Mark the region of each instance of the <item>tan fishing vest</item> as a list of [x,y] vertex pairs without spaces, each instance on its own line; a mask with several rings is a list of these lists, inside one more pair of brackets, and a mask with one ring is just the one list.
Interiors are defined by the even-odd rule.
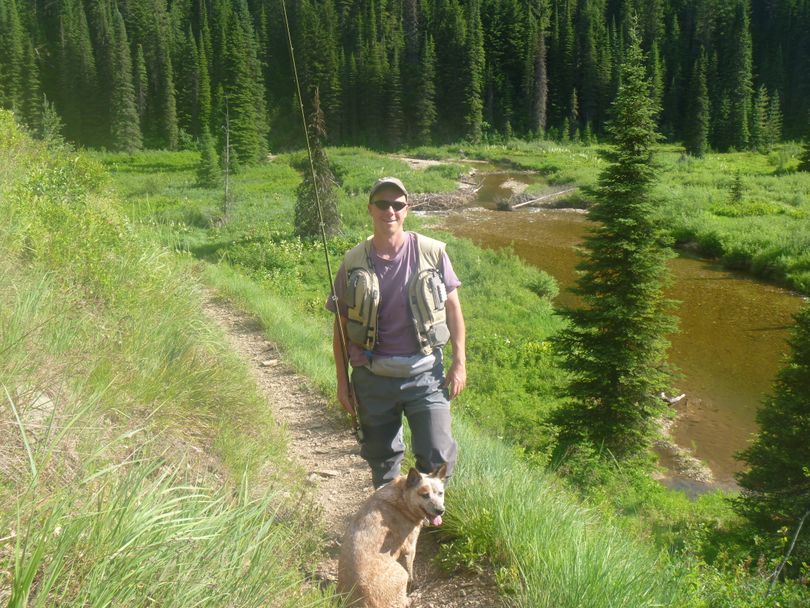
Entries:
[[[415,233],[418,252],[418,260],[416,272],[412,276],[407,287],[409,309],[421,353],[430,354],[435,348],[444,346],[451,337],[446,319],[445,303],[447,299],[447,292],[439,268],[445,246],[443,242]],[[350,340],[368,351],[372,351],[377,341],[378,315],[380,300],[379,281],[372,262],[372,242],[370,237],[345,254],[344,263],[347,275],[346,301],[348,308],[347,335]]]

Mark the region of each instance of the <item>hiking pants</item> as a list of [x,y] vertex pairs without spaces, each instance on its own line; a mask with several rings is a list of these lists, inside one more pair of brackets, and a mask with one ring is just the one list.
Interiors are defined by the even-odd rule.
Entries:
[[373,486],[377,488],[389,482],[399,475],[405,449],[402,431],[402,414],[406,416],[411,432],[411,441],[417,469],[424,474],[433,472],[443,464],[447,464],[447,476],[449,480],[457,455],[457,445],[451,433],[450,403],[446,389],[442,388],[443,376],[442,356],[437,356],[435,366],[430,370],[408,378],[395,378],[376,375],[363,366],[353,369],[352,380],[357,398],[364,440],[361,446],[361,455],[371,467]]

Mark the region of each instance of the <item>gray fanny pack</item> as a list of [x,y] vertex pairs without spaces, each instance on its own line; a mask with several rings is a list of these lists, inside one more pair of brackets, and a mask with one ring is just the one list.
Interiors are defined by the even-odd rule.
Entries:
[[436,361],[436,355],[432,353],[428,355],[419,354],[411,356],[373,357],[366,367],[374,374],[379,376],[399,378],[407,378],[423,373],[432,369]]

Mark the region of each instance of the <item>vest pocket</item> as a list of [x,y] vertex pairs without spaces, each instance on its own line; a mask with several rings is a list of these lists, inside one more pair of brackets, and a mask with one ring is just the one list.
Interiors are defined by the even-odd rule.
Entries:
[[377,334],[377,319],[379,300],[379,292],[374,278],[365,268],[355,268],[348,274],[346,296],[348,321],[347,326],[347,332],[350,340],[368,350],[373,349]]
[[428,353],[437,347],[443,347],[451,337],[446,322],[446,316],[445,303],[447,299],[446,289],[440,274],[436,269],[429,269],[419,273],[414,277],[409,289],[409,300],[420,348],[423,353]]

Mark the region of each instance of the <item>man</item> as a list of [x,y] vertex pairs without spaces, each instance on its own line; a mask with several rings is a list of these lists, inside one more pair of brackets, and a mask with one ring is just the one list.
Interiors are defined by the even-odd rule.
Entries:
[[[428,474],[444,464],[450,477],[458,448],[450,433],[450,400],[462,391],[466,382],[465,327],[457,290],[461,283],[452,268],[443,243],[403,229],[408,210],[408,192],[398,178],[385,177],[375,183],[369,194],[368,211],[373,223],[373,235],[346,253],[334,283],[342,332],[336,321],[333,341],[339,401],[349,413],[354,411],[341,336],[345,336],[363,437],[361,455],[369,464],[375,489],[398,476],[404,453],[402,434],[402,413],[408,418],[417,469]],[[445,378],[442,348],[448,341],[452,344],[453,362]],[[326,307],[335,312],[335,304],[330,297]]]

